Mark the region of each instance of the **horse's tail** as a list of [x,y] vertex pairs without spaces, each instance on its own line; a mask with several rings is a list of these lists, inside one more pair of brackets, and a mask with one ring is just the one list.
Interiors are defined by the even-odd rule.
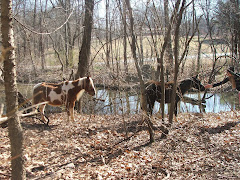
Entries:
[[144,100],[144,98],[146,97],[143,97],[147,95],[145,94],[142,92],[141,91],[140,103],[142,111],[144,108],[144,104],[143,106]]
[[[32,106],[32,103],[18,91],[17,94],[18,92],[17,96],[18,94],[18,103],[22,108],[26,108]],[[33,110],[31,109],[30,109],[26,112],[28,113]],[[25,111],[24,113],[26,113]]]
[[155,83],[151,82],[153,81],[148,81],[150,82],[145,83],[145,91],[143,92],[141,92],[141,97],[140,101],[141,105],[141,109],[147,112],[149,112],[149,86],[150,86]]

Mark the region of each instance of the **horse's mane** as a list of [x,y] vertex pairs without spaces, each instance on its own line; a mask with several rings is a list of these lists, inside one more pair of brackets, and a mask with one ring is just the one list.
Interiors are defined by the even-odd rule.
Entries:
[[[151,84],[155,84],[157,86],[161,86],[161,81],[159,81],[149,80],[146,84],[147,86]],[[168,81],[170,82],[165,82],[165,87],[167,88],[171,88],[173,86],[174,82],[172,81]]]
[[190,78],[186,78],[188,79],[181,80],[180,83],[181,84],[183,84],[185,82],[191,80],[189,81],[194,81]]
[[58,83],[53,83],[43,82],[42,84],[47,87],[54,88],[61,86],[65,81]]
[[[155,84],[157,86],[161,86],[161,81],[150,80],[146,83],[146,87],[147,86],[151,84]],[[173,81],[168,81],[170,82],[165,82],[165,88],[172,88],[174,83]],[[179,85],[181,85],[187,81],[191,80],[192,82],[192,79],[190,78],[189,78],[179,81]]]
[[63,85],[63,84],[71,82],[75,83],[80,81],[82,84],[85,79],[86,81],[86,78],[84,77],[82,78],[81,78],[71,81],[67,80],[57,83],[46,82],[42,82],[42,86],[43,85],[50,88],[56,88]]
[[158,85],[162,83],[161,82],[152,80],[149,80],[149,82],[148,80],[146,84],[150,85],[148,84],[154,84]]

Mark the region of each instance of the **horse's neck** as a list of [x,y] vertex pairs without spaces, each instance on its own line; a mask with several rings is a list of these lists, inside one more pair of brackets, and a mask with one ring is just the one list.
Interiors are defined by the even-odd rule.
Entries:
[[184,80],[180,83],[179,88],[179,90],[182,95],[186,93],[191,87],[191,80]]
[[75,86],[78,92],[84,89],[85,89],[85,83],[86,85],[85,79],[81,78],[75,81]]

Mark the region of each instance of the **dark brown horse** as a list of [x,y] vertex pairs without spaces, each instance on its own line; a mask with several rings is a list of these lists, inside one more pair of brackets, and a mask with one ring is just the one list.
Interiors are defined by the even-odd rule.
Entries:
[[[188,79],[186,79],[180,82],[180,83],[177,87],[176,97],[175,104],[175,108],[174,112],[176,116],[177,114],[177,104],[180,100],[181,98],[189,89],[194,88],[198,90],[203,91],[205,90],[204,86],[203,86],[198,78],[198,76],[195,76]],[[160,104],[161,100],[161,82],[153,81],[149,81],[151,82],[146,83],[146,90],[147,102],[148,112],[152,115],[154,105],[155,101],[159,102]],[[170,103],[173,89],[173,83],[171,82],[167,82],[169,83],[165,83],[165,103]]]

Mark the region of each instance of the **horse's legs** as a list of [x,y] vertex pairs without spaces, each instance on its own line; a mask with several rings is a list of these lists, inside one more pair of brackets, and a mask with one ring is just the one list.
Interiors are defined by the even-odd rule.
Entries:
[[177,107],[178,101],[175,102],[175,108],[174,110],[175,118],[174,118],[176,122],[177,120]]
[[70,105],[69,109],[70,113],[71,120],[74,121],[74,108],[75,102],[72,102]]
[[239,105],[240,103],[240,91],[238,92],[239,98]]
[[176,101],[175,106],[174,113],[176,117],[177,115],[177,103]]
[[75,102],[69,102],[67,107],[68,121],[70,120],[71,117],[71,121],[74,121],[74,108]]
[[39,106],[39,110],[41,115],[42,121],[45,122],[47,121],[45,116],[44,115],[45,106],[47,105],[44,104]]
[[155,101],[155,98],[154,100],[149,98],[149,96],[147,100],[148,108],[148,112],[151,116],[153,113],[153,109]]

